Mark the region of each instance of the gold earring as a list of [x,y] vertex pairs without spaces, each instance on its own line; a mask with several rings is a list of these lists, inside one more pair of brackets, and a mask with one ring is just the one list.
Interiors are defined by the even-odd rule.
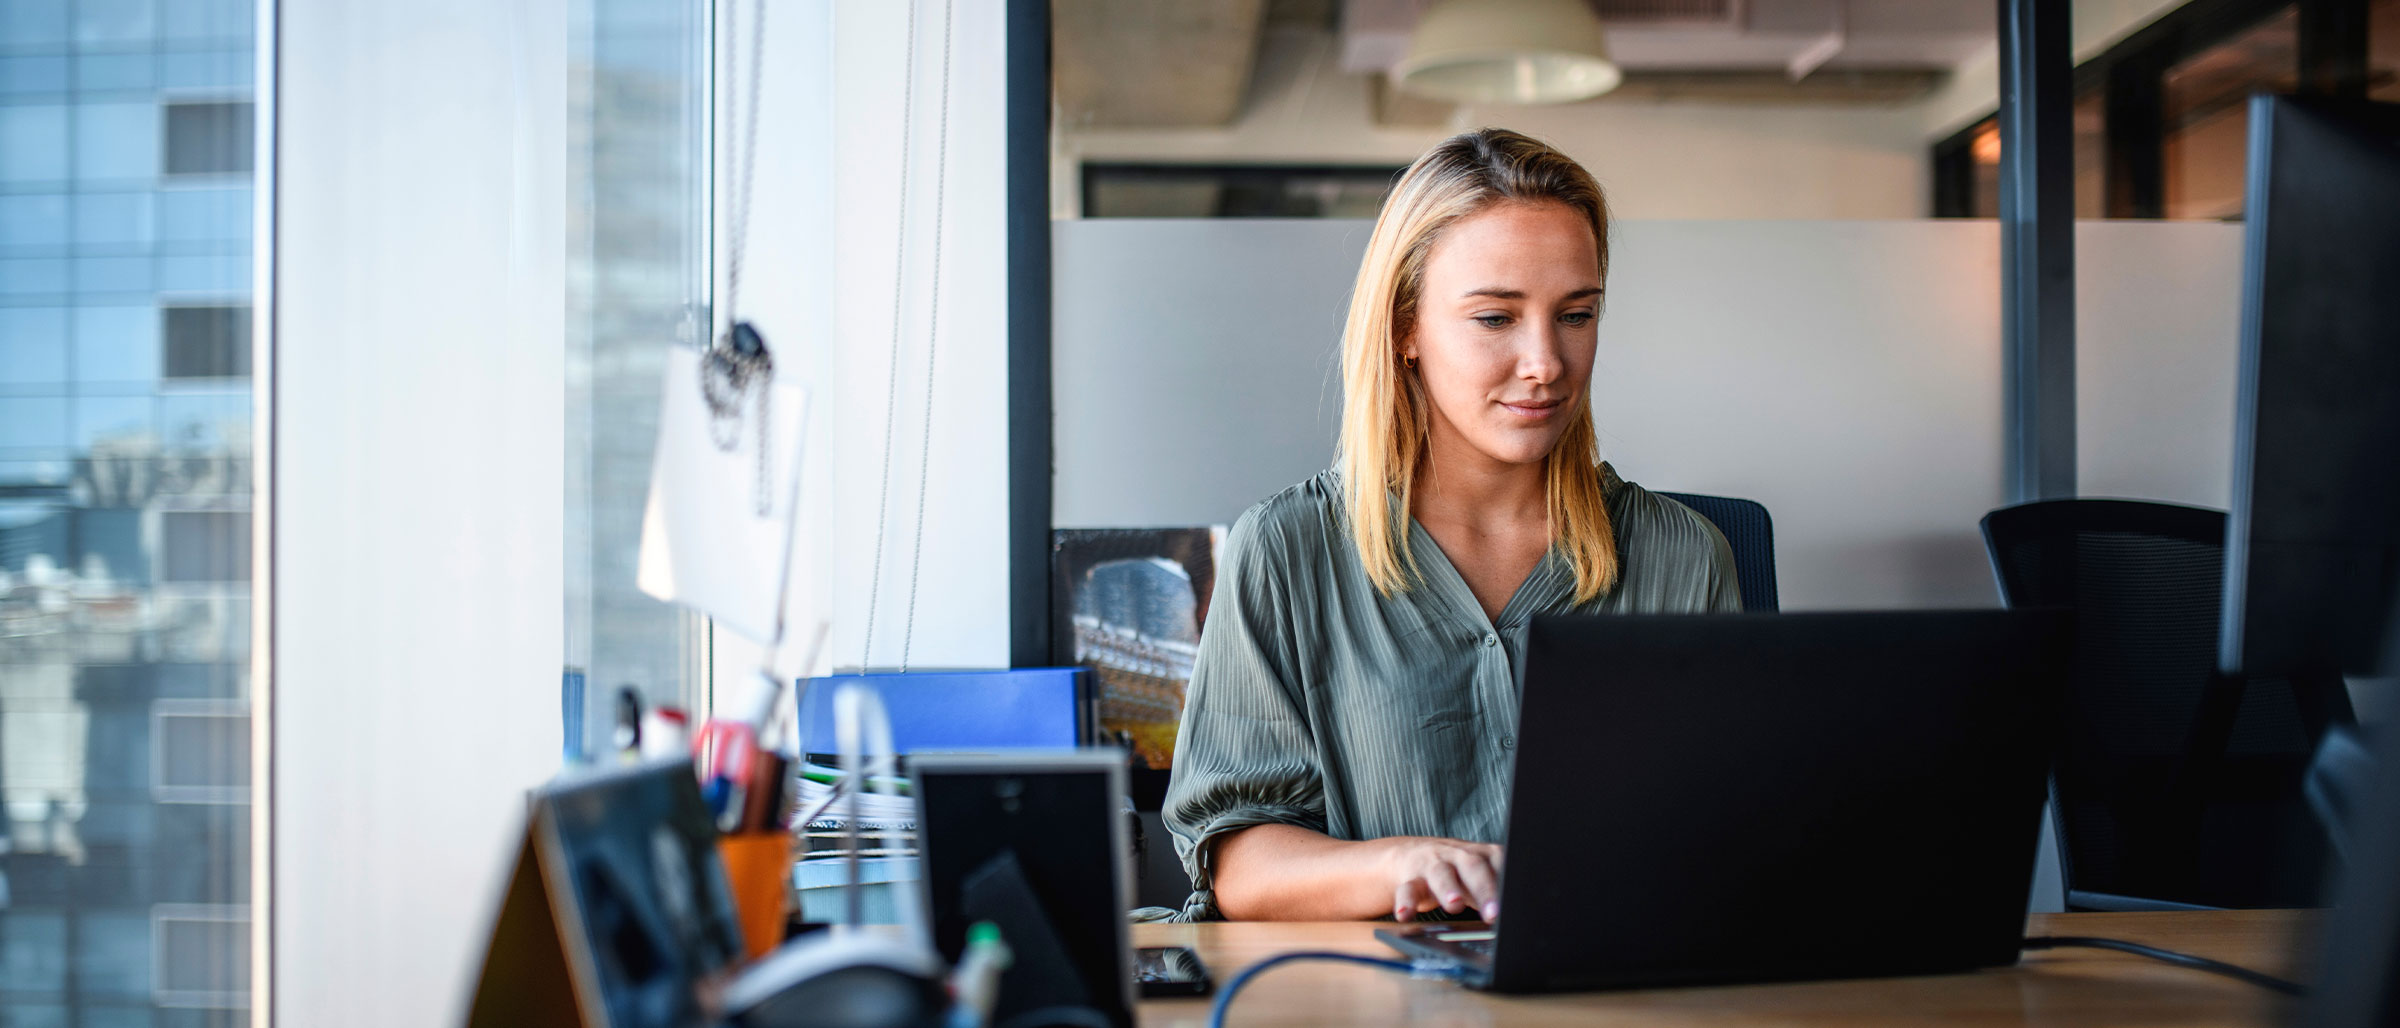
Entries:
[[1415,369],[1417,362],[1417,358],[1412,354],[1403,354],[1403,360],[1404,366],[1411,369]]

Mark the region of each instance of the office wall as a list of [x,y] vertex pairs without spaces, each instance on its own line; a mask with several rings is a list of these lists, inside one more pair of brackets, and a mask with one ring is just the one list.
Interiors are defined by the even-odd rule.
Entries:
[[1372,122],[1367,77],[1341,73],[1331,33],[1275,28],[1262,34],[1253,91],[1236,123],[1222,128],[1143,130],[1060,128],[1054,149],[1054,215],[1077,215],[1077,166],[1084,159],[1250,163],[1406,163],[1454,131],[1489,125],[1514,128],[1545,139],[1581,161],[1602,181],[1619,216],[1633,218],[1904,218],[1924,215],[1930,202],[1929,142],[1909,105],[1732,104],[1608,99],[1545,107],[1463,105],[1446,127],[1386,128]]
[[322,0],[281,6],[274,391],[272,1014],[277,1025],[420,1025],[458,1023],[527,789],[559,768],[562,633],[563,397],[567,0],[441,0],[420,4]]
[[[1997,230],[1991,222],[1656,222],[1620,221],[1593,393],[1605,453],[1628,478],[1656,488],[1750,496],[1768,505],[1777,520],[1779,585],[1786,609],[1992,605],[1997,601],[1975,523],[2001,501]],[[1340,399],[1334,352],[1367,222],[1102,220],[1056,223],[1055,389],[1057,420],[1056,521],[1070,527],[1228,522],[1252,502],[1329,464]],[[2222,505],[2228,472],[2238,226],[2089,223],[2079,226],[2085,482],[2088,491]]]

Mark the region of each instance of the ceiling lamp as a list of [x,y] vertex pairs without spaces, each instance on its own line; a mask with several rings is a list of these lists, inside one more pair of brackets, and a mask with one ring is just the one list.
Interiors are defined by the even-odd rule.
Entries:
[[1601,23],[1584,0],[1437,0],[1416,27],[1407,55],[1391,72],[1398,87],[1414,94],[1453,102],[1528,104],[1566,103],[1590,98],[1613,90],[1622,80],[1622,70],[1608,58]]

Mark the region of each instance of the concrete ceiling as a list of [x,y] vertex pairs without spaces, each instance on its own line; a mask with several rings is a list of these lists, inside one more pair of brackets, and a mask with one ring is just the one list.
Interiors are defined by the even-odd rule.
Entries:
[[[1589,0],[1607,28],[1612,57],[1629,73],[1623,97],[1888,103],[1930,89],[1948,70],[1992,46],[1997,18],[1992,0]],[[1059,116],[1068,127],[1204,127],[1230,124],[1241,114],[1262,33],[1269,30],[1334,33],[1344,72],[1378,76],[1399,60],[1429,0],[1053,0],[1054,84]]]

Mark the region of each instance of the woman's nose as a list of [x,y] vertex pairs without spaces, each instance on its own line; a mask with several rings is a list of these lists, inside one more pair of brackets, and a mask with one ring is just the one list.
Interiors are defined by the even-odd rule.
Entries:
[[1557,378],[1564,370],[1563,349],[1565,341],[1562,329],[1554,323],[1535,323],[1526,335],[1518,357],[1517,370],[1520,377],[1540,382],[1548,382]]

